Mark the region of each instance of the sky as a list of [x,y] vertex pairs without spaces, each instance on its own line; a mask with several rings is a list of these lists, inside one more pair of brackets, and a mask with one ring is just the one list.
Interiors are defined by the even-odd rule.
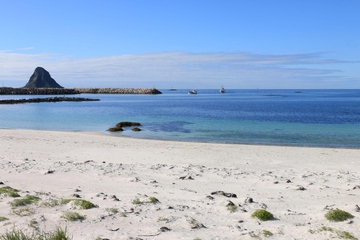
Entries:
[[40,66],[46,69],[59,84],[65,87],[137,87],[165,89],[173,88],[184,89],[216,89],[222,86],[229,89],[360,89],[360,0],[354,0],[220,0],[79,0],[75,1],[63,0],[0,0],[0,85],[7,87],[21,87],[26,84],[36,67]]

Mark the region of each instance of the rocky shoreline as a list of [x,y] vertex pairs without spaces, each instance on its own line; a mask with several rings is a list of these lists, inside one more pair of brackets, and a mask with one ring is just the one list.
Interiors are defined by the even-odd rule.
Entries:
[[85,98],[73,97],[51,97],[49,98],[42,98],[24,99],[14,99],[0,100],[0,104],[15,104],[32,103],[51,102],[57,102],[70,101],[74,102],[85,101],[100,101],[100,99]]
[[79,94],[83,93],[92,94],[161,94],[161,92],[154,88],[20,88],[0,87],[0,95],[58,95]]

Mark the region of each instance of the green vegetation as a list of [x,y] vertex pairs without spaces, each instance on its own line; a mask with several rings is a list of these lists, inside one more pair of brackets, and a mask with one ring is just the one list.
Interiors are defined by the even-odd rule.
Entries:
[[0,240],[69,240],[71,239],[68,235],[66,227],[65,229],[58,228],[53,232],[47,233],[43,232],[41,233],[37,233],[27,234],[21,230],[18,230],[14,229],[4,234],[0,235]]
[[132,203],[136,205],[143,204],[142,200],[141,202],[139,198],[137,198],[133,200]]
[[150,197],[148,201],[142,201],[138,198],[134,199],[132,202],[133,204],[138,205],[148,203],[153,203],[153,204],[161,202],[155,197]]
[[26,195],[25,197],[17,199],[12,200],[14,201],[9,202],[9,203],[12,207],[16,207],[29,205],[37,202],[41,199],[40,198],[32,195]]
[[74,205],[80,207],[82,209],[89,209],[97,207],[97,206],[89,201],[81,199],[78,199],[74,200]]
[[330,220],[328,221],[333,221],[337,222],[344,221],[351,218],[354,218],[354,216],[347,212],[339,209],[334,209],[336,210],[331,210],[327,213],[325,215],[326,219]]
[[238,207],[235,205],[233,205],[229,204],[228,206],[227,204],[227,209],[232,213],[236,211]]
[[85,219],[85,216],[78,214],[80,213],[74,212],[65,212],[61,217],[69,221],[79,221],[77,220],[81,221]]
[[272,236],[274,234],[268,230],[263,230],[263,235],[266,237]]
[[6,186],[5,187],[1,187],[0,190],[0,195],[12,197],[14,198],[19,197],[21,196],[18,194],[19,190],[11,188],[12,187]]
[[3,221],[10,220],[8,218],[1,216],[0,217],[0,222]]
[[256,218],[257,218],[262,221],[266,221],[274,219],[274,218],[273,214],[263,209],[259,209],[255,211],[254,211],[251,216],[251,217]]
[[169,219],[164,217],[159,217],[157,221],[160,222],[162,221],[167,222],[169,221]]
[[338,238],[343,239],[349,239],[356,240],[358,239],[351,234],[351,233],[344,231],[337,230],[330,227],[329,227],[324,226],[319,229],[315,230],[309,229],[308,231],[312,234],[319,233],[325,231],[329,232],[334,233],[336,234]]
[[12,212],[16,215],[23,217],[24,216],[29,216],[35,213],[34,212],[34,211],[28,207],[24,207],[26,208],[13,209]]
[[157,203],[160,201],[155,197],[150,197],[149,200],[150,203]]
[[61,205],[65,205],[72,201],[74,199],[62,199],[60,202]]
[[119,211],[119,209],[117,208],[109,208],[105,209],[109,212],[111,212],[113,214],[117,214]]
[[39,205],[42,207],[53,207],[61,205],[61,201],[54,199],[46,201],[42,201]]
[[29,226],[33,228],[38,229],[38,222],[34,219],[33,219],[29,222]]
[[74,206],[78,207],[81,209],[89,209],[97,207],[97,206],[89,201],[81,199],[63,199],[59,200],[53,199],[54,200],[45,201],[40,203],[40,206],[45,207],[54,207],[56,206],[68,204],[69,202],[73,202]]

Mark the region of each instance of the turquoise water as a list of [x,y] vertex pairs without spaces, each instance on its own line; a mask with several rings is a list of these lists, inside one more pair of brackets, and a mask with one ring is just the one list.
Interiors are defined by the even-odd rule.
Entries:
[[[171,91],[163,90],[161,95],[102,95],[82,94],[81,97],[100,98],[100,102],[78,102],[36,103],[16,105],[0,105],[0,128],[79,131],[96,131],[117,136],[188,141],[232,143],[309,146],[360,148],[360,90],[229,90],[224,94],[220,94],[218,90],[200,90],[197,95],[188,95],[186,90]],[[121,133],[109,133],[105,130],[121,121],[137,121],[143,125],[141,132],[134,132],[127,130]],[[40,96],[0,96],[0,99],[36,97]]]

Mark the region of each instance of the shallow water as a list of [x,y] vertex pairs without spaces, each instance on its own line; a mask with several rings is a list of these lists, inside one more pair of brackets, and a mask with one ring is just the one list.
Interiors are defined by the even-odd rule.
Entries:
[[[227,90],[225,94],[220,94],[218,90],[199,90],[197,95],[189,95],[186,90],[171,91],[162,89],[163,95],[103,95],[82,94],[81,97],[100,98],[100,102],[78,102],[36,103],[13,105],[0,105],[0,128],[82,131],[96,131],[121,136],[173,140],[230,143],[282,145],[336,147],[360,148],[360,90]],[[121,133],[107,133],[106,129],[121,121],[133,121],[140,122],[143,126],[141,132],[132,132],[129,128]],[[42,97],[49,96],[0,96],[0,99]]]

